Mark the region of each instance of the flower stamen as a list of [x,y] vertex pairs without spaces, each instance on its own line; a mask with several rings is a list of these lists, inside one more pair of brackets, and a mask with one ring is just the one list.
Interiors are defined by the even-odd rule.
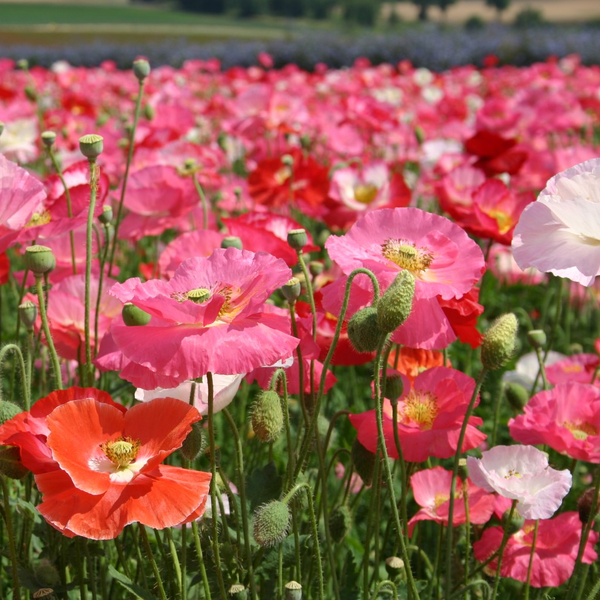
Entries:
[[409,271],[417,277],[429,268],[433,260],[433,255],[429,250],[421,248],[417,248],[414,243],[404,240],[390,238],[382,244],[382,255],[387,259],[394,263],[401,268]]
[[126,469],[136,458],[141,446],[141,442],[126,436],[122,436],[113,440],[100,444],[100,447],[110,461],[120,469]]

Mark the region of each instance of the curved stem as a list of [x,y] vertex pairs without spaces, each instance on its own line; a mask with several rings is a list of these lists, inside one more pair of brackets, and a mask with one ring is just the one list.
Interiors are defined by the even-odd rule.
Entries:
[[61,372],[59,359],[56,351],[50,331],[48,321],[41,276],[37,275],[35,277],[38,300],[42,325],[48,346],[53,367],[53,371],[55,376],[57,389],[63,389]]
[[90,314],[91,310],[90,301],[91,283],[92,253],[93,220],[96,201],[99,172],[95,159],[89,159],[90,179],[90,200],[86,231],[86,262],[85,285],[85,302],[84,325],[85,347],[85,379],[84,383],[91,386],[93,382],[94,372],[94,368],[92,364],[91,349],[90,326]]
[[14,600],[20,600],[21,598],[20,589],[21,591],[18,567],[18,561],[13,528],[10,510],[9,492],[5,477],[4,475],[0,475],[0,482],[2,487],[3,497],[3,505],[0,509],[1,510],[5,520],[8,538],[13,580],[13,594]]
[[389,587],[391,589],[394,600],[398,600],[398,595],[396,586],[394,582],[389,580],[384,580],[378,584],[375,590],[375,593],[371,596],[371,600],[378,600],[380,591],[385,587]]

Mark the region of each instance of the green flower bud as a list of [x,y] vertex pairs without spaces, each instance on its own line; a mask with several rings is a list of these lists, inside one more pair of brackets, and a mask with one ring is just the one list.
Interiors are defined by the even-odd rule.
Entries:
[[301,293],[301,285],[299,279],[294,277],[281,287],[282,294],[285,298],[289,304],[294,304],[299,297]]
[[322,262],[318,261],[314,260],[316,261],[310,261],[309,266],[308,264],[310,274],[314,277],[318,276],[319,275],[323,272],[324,268],[324,264]]
[[56,137],[56,133],[52,131],[44,131],[41,135],[42,143],[43,143],[45,147],[49,148],[55,143]]
[[355,472],[359,475],[367,486],[372,484],[374,470],[376,457],[375,454],[366,449],[356,438],[352,445],[351,452],[351,456]]
[[29,471],[22,463],[21,461],[19,448],[15,446],[0,446],[0,474],[8,477],[12,479],[22,479]]
[[259,440],[265,443],[272,442],[278,439],[280,433],[283,427],[284,420],[280,397],[275,391],[266,390],[259,394],[252,406],[251,413],[252,426],[255,433]]
[[332,538],[335,543],[339,543],[343,540],[350,530],[352,525],[352,515],[350,510],[347,505],[344,504],[333,510],[329,517],[329,527]]
[[101,127],[105,125],[109,120],[111,116],[107,113],[103,113],[98,116],[98,117],[96,121],[96,125],[97,127]]
[[259,545],[268,547],[277,545],[283,541],[287,536],[289,532],[291,518],[291,514],[288,505],[281,501],[273,501],[259,507],[254,514],[253,532],[255,540]]
[[91,161],[93,161],[103,152],[103,137],[96,134],[88,134],[79,138],[79,147],[82,154]]
[[487,369],[494,370],[498,369],[505,365],[512,357],[514,353],[518,324],[516,316],[512,313],[508,313],[498,318],[492,325],[484,335],[481,348],[481,362]]
[[511,536],[521,530],[524,524],[524,518],[514,511],[511,520],[509,521],[510,510],[507,510],[502,517],[502,524],[505,529],[508,527],[508,531]]
[[402,396],[404,389],[404,385],[402,377],[399,373],[392,373],[387,375],[386,383],[385,396],[393,402],[398,400]]
[[521,384],[514,382],[510,382],[506,384],[505,391],[505,396],[511,407],[518,411],[522,410],[529,400],[529,393]]
[[151,319],[151,315],[138,307],[131,303],[125,303],[122,310],[122,317],[126,326],[143,326],[148,324]]
[[143,81],[149,76],[151,69],[150,65],[148,61],[144,59],[138,59],[133,62],[133,72],[138,81]]
[[181,447],[181,453],[184,458],[190,461],[194,460],[203,450],[207,446],[202,432],[202,427],[200,422],[196,422],[191,425],[191,430],[184,441]]
[[26,301],[18,307],[19,315],[21,320],[24,324],[28,331],[32,331],[37,317],[38,311],[37,307],[34,303],[30,301]]
[[415,291],[415,278],[409,271],[403,270],[396,278],[379,300],[377,306],[378,324],[381,331],[385,333],[391,333],[404,323],[409,316],[412,310],[413,299]]
[[240,238],[236,236],[226,236],[221,243],[221,248],[227,248],[232,247],[241,250],[243,249],[243,244]]
[[291,581],[286,583],[284,587],[285,591],[285,600],[302,600],[302,585],[295,581]]
[[102,213],[98,216],[99,222],[105,225],[110,224],[113,218],[113,211],[111,206],[109,205],[104,205],[102,209]]
[[527,339],[531,346],[535,349],[540,349],[544,347],[547,341],[546,333],[542,330],[532,330],[527,333]]
[[240,583],[236,583],[231,586],[228,591],[228,595],[237,600],[247,600],[247,591],[245,587]]
[[380,339],[382,335],[378,322],[378,312],[375,307],[371,306],[362,309],[355,313],[348,323],[347,331],[349,339],[354,349],[360,353],[374,352],[377,348]]
[[58,571],[49,559],[41,559],[38,565],[34,570],[34,575],[40,586],[50,587],[59,584],[60,578]]
[[12,402],[3,400],[0,400],[0,425],[2,425],[23,411],[19,406]]
[[308,244],[308,238],[305,229],[297,229],[293,230],[290,230],[287,235],[287,241],[290,247],[296,250],[300,250]]
[[155,110],[150,104],[146,104],[144,107],[144,114],[145,118],[149,121],[153,120],[155,116]]
[[27,269],[34,273],[37,276],[49,272],[55,268],[56,262],[53,251],[48,247],[40,245],[26,247],[25,258],[25,262]]

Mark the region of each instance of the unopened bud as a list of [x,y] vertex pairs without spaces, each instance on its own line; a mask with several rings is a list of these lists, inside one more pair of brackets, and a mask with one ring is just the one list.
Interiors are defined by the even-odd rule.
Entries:
[[98,216],[99,222],[105,225],[110,224],[113,218],[113,211],[111,206],[109,205],[104,205],[102,208],[102,213]]
[[349,339],[353,347],[357,352],[362,353],[374,352],[377,348],[382,334],[378,324],[378,313],[376,308],[370,306],[357,311],[353,316],[348,323],[347,330]]
[[520,412],[529,401],[529,393],[521,384],[514,382],[510,382],[506,384],[505,391],[505,395],[511,407]]
[[509,522],[510,510],[507,510],[502,517],[502,524],[504,528],[508,530],[509,535],[512,535],[516,533],[521,530],[524,524],[524,518],[518,514],[514,510],[512,517]]
[[25,262],[27,269],[34,273],[35,276],[46,274],[55,268],[56,264],[54,253],[49,247],[38,245],[26,247],[25,256]]
[[138,81],[143,81],[149,76],[151,69],[150,65],[148,61],[144,59],[138,59],[133,62],[133,72]]
[[50,587],[60,583],[60,577],[58,571],[49,559],[41,559],[38,565],[34,570],[34,575],[40,586]]
[[287,241],[290,246],[291,247],[296,250],[300,250],[308,244],[308,239],[306,231],[303,229],[297,229],[293,230],[290,230],[287,235]]
[[247,591],[245,587],[240,583],[236,583],[231,586],[228,591],[228,595],[232,597],[235,600],[247,600]]
[[392,283],[380,299],[377,305],[378,322],[380,330],[384,333],[391,333],[404,323],[411,313],[415,289],[415,278],[409,271],[403,270]]
[[351,456],[355,472],[360,476],[364,483],[368,486],[372,484],[374,470],[376,457],[375,454],[366,449],[356,438],[352,445],[351,452]]
[[241,250],[243,249],[243,244],[240,238],[236,236],[226,236],[221,243],[221,248],[228,248],[232,247]]
[[55,143],[56,137],[56,133],[52,131],[44,131],[41,135],[42,143],[43,143],[45,147],[49,148]]
[[151,318],[150,314],[131,303],[125,303],[122,310],[122,317],[126,326],[142,326],[146,325],[150,322]]
[[254,514],[253,533],[255,539],[259,545],[268,547],[277,545],[283,541],[287,536],[289,532],[291,518],[291,514],[288,505],[281,501],[273,501],[259,507]]
[[324,264],[322,262],[318,261],[311,261],[308,266],[309,266],[309,271],[312,276],[315,277],[319,275],[323,272],[324,268]]
[[94,160],[103,152],[103,137],[96,134],[87,134],[79,138],[79,147],[82,154],[90,160]]
[[498,318],[492,325],[485,334],[483,338],[481,350],[481,361],[485,368],[492,370],[498,369],[505,365],[512,357],[515,350],[516,336],[518,328],[518,322],[516,317],[513,313],[508,313]]
[[184,458],[189,461],[193,460],[202,452],[206,445],[202,431],[202,426],[200,422],[196,422],[191,425],[191,430],[184,441],[181,447],[181,453]]
[[20,318],[26,327],[28,331],[32,331],[37,318],[38,311],[37,307],[32,301],[27,301],[19,305],[18,309]]
[[295,581],[291,581],[286,583],[284,587],[285,591],[285,600],[302,600],[302,585]]
[[153,120],[155,116],[155,111],[154,109],[150,104],[146,104],[144,108],[144,114],[145,118],[149,121]]
[[350,510],[346,504],[336,507],[329,517],[329,527],[332,538],[335,543],[339,543],[343,540],[350,530],[352,525],[352,515]]
[[0,400],[0,425],[2,425],[23,411],[19,406],[10,401]]
[[301,284],[297,277],[293,277],[285,284],[281,288],[282,293],[285,298],[289,304],[294,304],[300,295],[301,293]]
[[19,448],[15,446],[0,446],[0,474],[13,479],[22,479],[29,471],[22,463],[21,461]]
[[[590,520],[593,502],[595,494],[594,488],[590,488],[582,494],[578,500],[577,504],[578,506],[579,518],[582,523],[586,523]],[[595,518],[599,511],[600,507],[597,501],[596,505],[593,518]]]
[[542,330],[530,330],[527,334],[527,339],[531,346],[535,349],[540,349],[544,347],[547,341],[546,333]]
[[253,430],[260,441],[264,443],[268,443],[276,440],[279,436],[283,427],[284,420],[280,397],[275,391],[269,390],[264,390],[257,398],[253,404],[251,410],[251,417]]

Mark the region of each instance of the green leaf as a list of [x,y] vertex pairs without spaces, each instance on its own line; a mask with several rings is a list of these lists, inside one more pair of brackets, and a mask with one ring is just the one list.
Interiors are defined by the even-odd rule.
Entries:
[[109,565],[108,570],[111,576],[123,587],[137,598],[144,600],[157,600],[157,598],[149,592],[133,582],[126,576],[120,573],[111,565]]

